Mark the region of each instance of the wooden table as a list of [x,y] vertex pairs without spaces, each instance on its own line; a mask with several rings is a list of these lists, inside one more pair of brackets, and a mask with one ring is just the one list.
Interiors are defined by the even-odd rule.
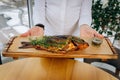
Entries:
[[61,59],[45,58],[24,58],[26,59],[22,59],[0,65],[0,80],[118,80],[118,79],[104,71],[100,69],[86,63],[81,62],[73,60],[74,59]]
[[89,47],[86,49],[77,51],[73,51],[69,52],[66,54],[57,53],[53,53],[42,50],[36,50],[35,48],[19,49],[20,48],[17,48],[21,46],[21,42],[24,41],[29,41],[29,39],[25,37],[16,37],[12,39],[9,42],[9,43],[4,50],[2,54],[4,55],[2,56],[9,57],[45,57],[60,58],[90,58],[105,59],[117,59],[117,55],[118,55],[115,51],[110,42],[107,38],[103,39],[103,43],[99,46],[96,46],[92,45],[91,41],[93,40],[91,39],[84,39],[85,41],[89,43]]

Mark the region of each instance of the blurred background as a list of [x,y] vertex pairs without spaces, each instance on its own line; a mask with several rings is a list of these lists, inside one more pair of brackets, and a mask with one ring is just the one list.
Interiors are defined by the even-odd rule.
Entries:
[[[29,22],[29,18],[28,16],[29,12],[28,7],[29,7],[28,2],[30,2],[33,0],[0,0],[0,52],[2,52],[2,51],[4,47],[11,37],[13,37],[25,32],[26,31],[30,28]],[[1,58],[1,59],[3,63],[8,62],[12,60],[11,58],[3,57],[1,53]]]

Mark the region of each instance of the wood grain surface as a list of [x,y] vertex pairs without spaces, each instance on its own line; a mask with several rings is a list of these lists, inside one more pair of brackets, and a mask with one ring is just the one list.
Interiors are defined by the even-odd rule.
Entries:
[[118,80],[118,79],[104,71],[89,64],[73,60],[74,59],[62,59],[58,58],[60,59],[44,58],[24,58],[26,59],[22,59],[11,62],[1,65],[0,66],[0,80]]

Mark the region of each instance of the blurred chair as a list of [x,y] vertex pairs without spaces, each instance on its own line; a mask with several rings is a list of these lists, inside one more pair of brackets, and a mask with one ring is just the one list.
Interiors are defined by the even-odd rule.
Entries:
[[100,59],[89,59],[85,58],[84,61],[85,62],[90,64],[94,62],[101,62],[111,65],[115,67],[115,73],[109,70],[101,68],[102,69],[106,71],[111,74],[120,79],[119,75],[120,73],[120,49],[116,48],[115,49],[118,54],[118,59],[109,59],[105,61],[103,61]]
[[0,64],[2,64],[2,61],[0,56]]
[[1,54],[0,57],[0,66],[2,63]]
[[3,48],[3,44],[0,42],[0,66],[2,64],[1,53]]

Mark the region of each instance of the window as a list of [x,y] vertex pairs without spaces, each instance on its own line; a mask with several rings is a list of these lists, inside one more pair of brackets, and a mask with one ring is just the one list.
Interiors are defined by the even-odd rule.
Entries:
[[27,8],[30,8],[28,4],[30,4],[32,0],[0,0],[0,42],[2,43],[6,43],[10,38],[11,37],[18,35],[28,30],[30,25],[29,22],[32,21],[28,19],[30,19],[28,15],[29,14],[31,10]]

